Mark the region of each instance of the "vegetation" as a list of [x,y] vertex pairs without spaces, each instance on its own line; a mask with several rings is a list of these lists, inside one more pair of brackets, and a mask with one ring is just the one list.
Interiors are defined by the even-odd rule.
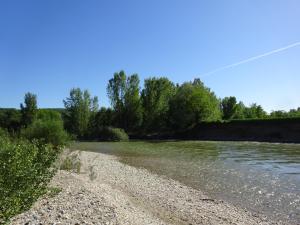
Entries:
[[91,98],[90,93],[86,90],[82,91],[78,87],[70,90],[70,96],[63,101],[65,106],[65,114],[64,112],[65,125],[68,131],[73,134],[78,136],[78,138],[83,138],[87,135],[89,127],[89,122],[90,120],[98,110],[98,98],[96,97]]
[[168,125],[169,104],[175,93],[175,85],[170,81],[164,77],[162,78],[149,78],[144,81],[144,88],[141,94],[143,113],[143,124],[142,126],[146,132],[159,132],[167,129],[169,124]]
[[173,127],[178,130],[181,130],[189,128],[203,121],[215,121],[221,119],[221,112],[219,106],[219,101],[214,94],[206,87],[204,85],[199,79],[195,79],[194,82],[185,83],[179,87],[174,96],[170,102],[170,111],[169,113],[170,117],[170,121]]
[[[292,119],[300,116],[300,108],[287,111],[273,111],[268,115],[260,105],[254,104],[246,107],[242,102],[238,102],[234,96],[218,99],[215,94],[198,79],[191,82],[186,82],[180,85],[173,83],[165,77],[157,78],[153,77],[145,80],[141,90],[138,74],[127,76],[123,70],[114,74],[113,78],[109,80],[107,87],[107,93],[111,103],[111,108],[99,108],[98,97],[92,97],[88,90],[82,90],[78,88],[72,88],[69,95],[63,102],[66,109],[37,109],[37,96],[29,92],[25,94],[24,103],[20,105],[20,109],[0,109],[0,224],[6,223],[10,217],[27,209],[40,196],[46,192],[46,187],[48,182],[54,174],[53,163],[57,158],[61,148],[67,141],[69,136],[81,139],[108,141],[127,141],[129,138],[127,132],[131,135],[162,135],[171,133],[182,134],[185,138],[197,134],[205,136],[205,129],[214,134],[223,128],[240,131],[237,127],[251,123],[253,128],[249,134],[252,135],[254,128],[263,124],[268,124],[273,127],[286,122],[292,123],[300,119]],[[64,159],[60,167],[62,169],[80,171],[80,163],[74,155]],[[270,135],[280,141],[281,134],[276,130],[263,135]],[[90,168],[91,179],[95,179],[92,168]],[[243,131],[240,135],[248,135]],[[54,193],[60,191],[55,189]]]
[[29,93],[25,94],[25,105],[21,104],[21,110],[1,110],[0,118],[1,124],[6,130],[0,128],[0,220],[0,224],[5,224],[13,216],[29,208],[40,196],[49,192],[47,185],[51,178],[54,174],[55,170],[52,165],[57,158],[61,148],[67,139],[67,134],[64,130],[61,114],[55,111],[45,110],[38,110],[37,107],[36,95]]
[[109,141],[128,141],[129,139],[128,135],[126,133],[123,129],[119,128],[105,127],[103,127],[100,131],[98,140]]
[[24,105],[22,104],[20,105],[21,109],[22,119],[22,125],[26,127],[33,122],[36,116],[37,112],[37,97],[36,95],[29,92],[25,94],[24,100],[25,104]]
[[80,160],[78,156],[78,154],[72,154],[72,153],[63,158],[62,162],[60,163],[60,167],[58,167],[62,170],[72,171],[78,173],[80,173],[81,169],[81,164]]
[[3,135],[0,138],[0,218],[0,224],[4,224],[9,218],[29,208],[33,202],[37,200],[39,196],[45,193],[48,182],[54,173],[54,170],[50,167],[56,158],[58,153],[58,149],[54,149],[52,145],[42,144],[36,141],[30,142],[26,140],[13,140],[7,136]]
[[0,109],[0,127],[4,128],[12,135],[16,136],[20,135],[30,140],[37,139],[57,145],[64,144],[68,136],[63,129],[63,125],[71,137],[81,140],[96,140],[119,141],[128,139],[127,133],[131,135],[157,135],[175,132],[185,132],[200,123],[207,122],[262,119],[289,118],[300,117],[300,108],[287,111],[274,111],[269,114],[259,105],[255,103],[247,106],[233,96],[220,99],[207,87],[199,79],[181,84],[175,84],[165,77],[152,77],[144,80],[144,87],[140,88],[140,80],[137,74],[127,76],[123,70],[114,74],[108,82],[107,93],[111,104],[111,108],[102,107],[99,109],[98,97],[92,97],[88,90],[82,90],[78,88],[71,89],[68,97],[63,102],[66,109],[52,109],[42,110],[37,108],[37,96],[31,93],[25,93],[24,104],[21,104],[21,110],[13,109]]
[[29,126],[21,131],[21,135],[29,140],[32,140],[37,139],[44,143],[50,143],[54,145],[55,146],[60,146],[66,144],[66,143],[68,139],[68,135],[65,131],[63,125],[63,121],[60,114],[58,112],[46,110],[43,110],[38,112],[37,117]]
[[113,78],[109,80],[108,84],[107,89],[108,96],[110,100],[115,113],[114,126],[122,128],[128,131],[136,131],[140,126],[142,122],[142,109],[140,95],[139,83],[139,79],[137,73],[127,77],[124,71],[118,72],[120,73],[115,73]]

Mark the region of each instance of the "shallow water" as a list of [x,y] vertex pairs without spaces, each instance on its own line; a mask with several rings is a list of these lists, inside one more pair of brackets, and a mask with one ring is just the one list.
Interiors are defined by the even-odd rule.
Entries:
[[240,142],[220,142],[186,141],[144,142],[138,142],[116,143],[83,142],[74,144],[73,148],[100,152],[119,156],[121,161],[137,167],[142,167],[156,173],[161,174],[180,181],[194,188],[198,189],[215,198],[228,201],[235,205],[242,207],[259,214],[263,214],[273,219],[283,221],[290,224],[300,224],[300,145],[292,144],[278,144],[262,143]]

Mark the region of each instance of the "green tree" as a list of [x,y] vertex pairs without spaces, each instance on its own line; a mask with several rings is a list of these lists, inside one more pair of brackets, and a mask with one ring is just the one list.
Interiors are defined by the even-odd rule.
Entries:
[[133,74],[127,78],[125,95],[124,96],[124,107],[125,121],[124,119],[125,124],[124,128],[129,131],[133,131],[137,130],[140,126],[142,122],[142,108],[140,96],[139,78],[137,74]]
[[232,118],[233,119],[244,119],[245,117],[245,106],[243,102],[241,101],[237,104],[236,104],[235,108],[235,112]]
[[235,97],[231,96],[229,97],[225,97],[221,102],[221,107],[223,115],[223,119],[227,120],[232,119],[235,115],[237,111],[237,102]]
[[170,118],[171,122],[176,129],[186,129],[200,122],[205,121],[213,121],[217,120],[221,118],[220,103],[219,101],[213,92],[211,92],[209,88],[205,87],[203,83],[199,79],[195,79],[194,82],[190,82],[182,84],[178,89],[172,100],[170,102]]
[[70,92],[70,96],[63,101],[65,106],[65,113],[64,117],[66,122],[66,127],[71,133],[76,135],[81,138],[86,137],[87,133],[90,122],[91,116],[97,112],[98,108],[98,98],[96,97],[91,98],[90,94],[87,89],[83,91],[79,88],[73,88]]
[[258,106],[255,102],[254,104],[251,104],[250,107],[246,107],[244,111],[245,118],[252,119],[259,119],[264,118],[268,115],[267,114],[259,104]]
[[300,107],[296,108],[298,109],[291,109],[288,113],[288,117],[300,117]]
[[273,118],[282,118],[289,117],[289,113],[286,112],[282,110],[276,110],[278,111],[273,111],[270,113],[270,117]]
[[114,114],[112,110],[113,109],[102,107],[101,108],[97,113],[96,118],[96,122],[97,126],[102,127],[106,127],[113,126]]
[[37,114],[37,116],[33,123],[31,124],[26,128],[21,131],[21,135],[26,138],[30,140],[38,139],[40,142],[53,144],[55,146],[60,146],[64,145],[67,141],[68,140],[68,136],[64,129],[63,125],[63,121],[60,113],[52,110],[39,110]]
[[141,95],[143,108],[143,120],[144,118],[143,125],[144,129],[148,131],[160,131],[166,129],[168,124],[167,125],[168,117],[167,119],[169,108],[169,103],[170,99],[174,96],[175,92],[175,87],[173,83],[163,76],[162,78],[153,78],[145,79],[144,84],[144,88]]
[[124,71],[120,71],[119,73],[114,73],[114,75],[112,79],[110,79],[107,88],[107,94],[110,100],[111,104],[111,105],[115,113],[115,124],[120,127],[124,128],[123,121],[125,120],[124,113],[125,103],[126,81],[126,75]]
[[36,116],[37,110],[37,97],[36,95],[29,92],[25,94],[24,100],[24,104],[20,103],[22,118],[22,124],[26,127],[31,124],[34,120]]
[[109,80],[107,88],[107,93],[111,103],[113,109],[115,113],[115,124],[119,127],[123,128],[130,131],[137,129],[140,125],[142,121],[142,113],[141,102],[139,92],[139,79],[137,73],[127,77],[124,71],[120,71],[119,73],[115,73],[113,78]]
[[20,110],[14,109],[0,109],[0,127],[7,129],[8,131],[13,133],[18,131],[19,130],[21,126],[21,122],[22,116]]

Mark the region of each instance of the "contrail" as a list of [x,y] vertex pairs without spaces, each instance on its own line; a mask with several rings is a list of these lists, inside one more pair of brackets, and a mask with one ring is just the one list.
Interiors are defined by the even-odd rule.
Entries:
[[266,53],[255,56],[238,62],[228,65],[218,68],[209,72],[205,73],[199,76],[201,77],[205,77],[207,76],[229,68],[235,67],[239,65],[247,63],[261,58],[286,50],[300,45],[300,42],[296,42],[296,43],[291,44],[287,46],[270,51]]

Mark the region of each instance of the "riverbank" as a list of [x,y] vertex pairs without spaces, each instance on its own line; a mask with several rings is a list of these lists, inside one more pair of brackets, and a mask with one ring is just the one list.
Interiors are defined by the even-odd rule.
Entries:
[[28,211],[14,218],[12,224],[118,224],[128,224],[132,225],[149,224],[246,224],[258,224],[263,225],[280,223],[272,223],[260,215],[255,215],[224,202],[213,199],[203,194],[201,191],[193,189],[171,179],[153,174],[143,169],[138,169],[134,167],[120,163],[116,157],[99,153],[87,152],[80,152],[79,156],[82,164],[82,168],[79,174],[63,171],[59,171],[51,182],[51,186],[58,187],[63,190],[53,198],[45,198],[40,200]]
[[130,135],[130,139],[145,140],[192,140],[215,141],[242,141],[261,142],[284,143],[300,143],[300,118],[277,118],[273,119],[257,119],[224,121],[208,122],[203,122],[198,124],[192,128],[179,132],[171,132],[152,134],[145,134],[141,133]]

